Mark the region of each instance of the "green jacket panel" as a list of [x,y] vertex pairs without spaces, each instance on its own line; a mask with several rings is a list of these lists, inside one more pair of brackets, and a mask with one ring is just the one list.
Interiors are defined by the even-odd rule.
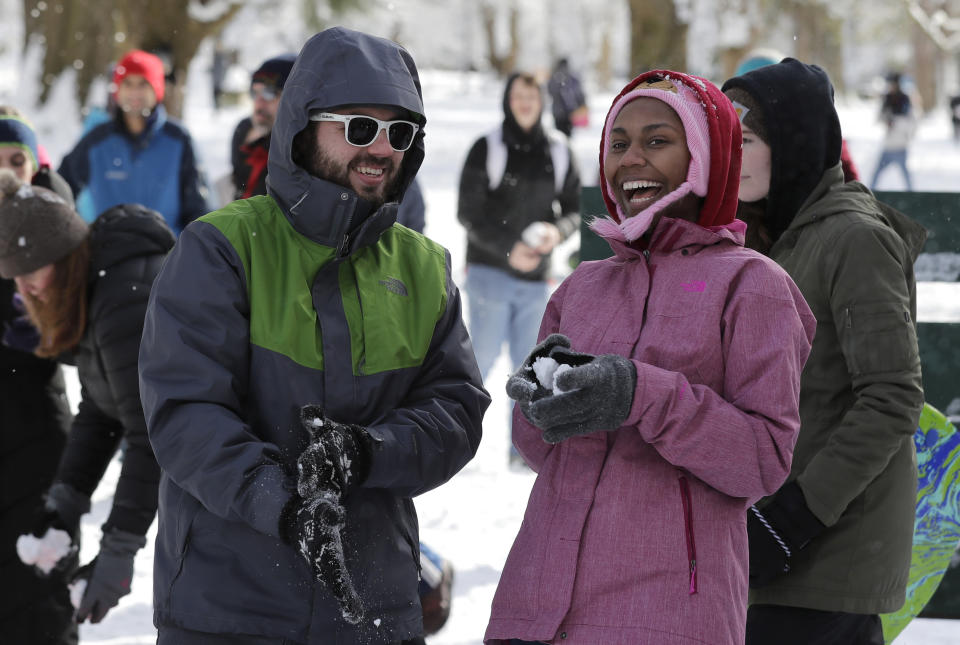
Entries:
[[[371,374],[421,365],[436,325],[446,308],[445,253],[441,246],[397,224],[384,232],[376,245],[363,248],[340,264],[338,274],[342,303],[350,331],[353,375]],[[336,249],[310,241],[282,222],[284,215],[270,196],[261,196],[235,202],[200,219],[215,226],[231,242],[245,268],[251,313],[250,344],[285,355],[304,367],[323,369],[323,345],[311,288],[317,272],[336,257]],[[400,247],[418,243],[424,253],[399,252]],[[316,330],[311,334],[303,334],[304,329]]]

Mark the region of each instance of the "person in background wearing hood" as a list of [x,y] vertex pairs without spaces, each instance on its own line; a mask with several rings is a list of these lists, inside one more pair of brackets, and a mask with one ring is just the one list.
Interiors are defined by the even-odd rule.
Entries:
[[[734,72],[733,76],[739,76],[764,66],[776,64],[785,57],[775,50],[761,48],[753,50],[746,55]],[[859,180],[859,173],[845,140],[841,138],[841,152],[840,159],[845,181]]]
[[922,228],[880,202],[859,182],[844,183],[840,162],[840,125],[828,76],[821,68],[789,58],[729,80],[722,87],[737,108],[743,123],[743,166],[739,191],[741,217],[759,232],[751,238],[756,248],[780,264],[796,282],[816,317],[817,330],[811,355],[803,373],[800,394],[801,429],[787,483],[748,512],[751,594],[746,639],[747,645],[786,644],[881,645],[884,641],[879,613],[893,612],[903,604],[911,557],[918,472],[913,439],[923,403],[916,331],[916,290],[913,265],[926,236]]
[[[458,216],[467,233],[467,265],[466,288],[469,305],[470,331],[481,373],[486,380],[506,340],[513,369],[519,365],[536,339],[536,331],[549,294],[547,281],[552,249],[579,228],[580,181],[573,153],[563,136],[545,129],[541,121],[543,102],[541,88],[530,74],[514,73],[507,79],[503,101],[504,119],[502,125],[475,141],[469,152],[460,178]],[[513,450],[510,456],[511,463],[520,461]]]
[[[75,568],[76,560],[48,576],[40,577],[16,555],[15,543],[20,533],[44,504],[43,496],[52,483],[64,448],[71,419],[62,373],[56,361],[32,354],[38,340],[13,280],[0,278],[0,427],[3,437],[0,447],[0,469],[4,482],[0,489],[0,571],[0,632],[8,642],[65,645],[77,643],[77,630],[66,585]],[[73,200],[69,187],[53,170],[39,162],[40,154],[34,129],[16,108],[0,105],[0,168],[3,173],[13,173],[20,182],[54,190],[69,203]]]
[[136,203],[161,213],[171,229],[177,234],[185,224],[208,211],[206,182],[189,133],[180,123],[168,117],[162,103],[165,89],[164,64],[158,57],[135,49],[123,57],[114,68],[112,87],[117,107],[115,117],[86,133],[62,161],[59,171],[77,196],[83,188],[88,191],[94,212],[98,214],[117,204]]
[[250,93],[253,104],[253,113],[239,122],[233,134],[231,145],[231,157],[233,170],[234,200],[267,194],[265,182],[271,131],[275,121],[282,91],[295,59],[294,53],[267,59],[252,75]]
[[160,645],[229,642],[423,644],[423,626],[418,590],[418,524],[412,498],[448,481],[474,456],[480,443],[483,413],[489,403],[462,318],[460,293],[452,280],[449,252],[435,242],[395,223],[398,203],[423,162],[425,117],[417,71],[412,57],[395,42],[335,27],[312,37],[298,55],[280,101],[268,162],[267,195],[237,201],[187,226],[154,286],[141,349],[140,380],[150,437],[162,469],[160,521],[155,558],[155,615]]
[[559,58],[548,81],[548,89],[551,99],[551,110],[556,128],[566,136],[571,136],[574,126],[587,126],[588,113],[587,102],[580,80],[574,75],[566,58]]
[[907,167],[907,156],[910,142],[914,134],[916,122],[911,99],[901,88],[901,74],[891,73],[887,78],[887,91],[883,97],[880,117],[886,128],[881,154],[878,160],[870,186],[875,190],[880,174],[892,163],[900,168],[908,191],[912,190],[911,176]]
[[146,544],[145,535],[156,513],[159,472],[147,436],[135,370],[147,299],[153,280],[175,239],[159,214],[137,205],[122,205],[106,210],[89,228],[69,203],[52,191],[23,184],[9,172],[0,176],[0,277],[14,279],[30,320],[38,334],[34,354],[76,363],[82,396],[59,467],[48,490],[45,505],[32,524],[25,522],[16,548],[24,564],[36,566],[39,576],[69,570],[75,562],[81,516],[90,510],[90,499],[123,438],[128,445],[97,557],[76,574],[76,622],[100,622],[123,595],[129,594],[136,552]]
[[771,260],[743,247],[744,225],[735,219],[740,162],[740,128],[734,108],[717,88],[703,79],[669,71],[650,71],[635,78],[618,94],[606,118],[601,144],[602,193],[610,216],[591,225],[613,248],[613,258],[580,264],[551,297],[540,330],[540,341],[506,385],[514,401],[514,444],[537,475],[522,524],[500,577],[485,638],[490,643],[542,642],[735,645],[743,642],[748,590],[746,510],[752,502],[774,491],[786,478],[799,424],[797,405],[801,370],[809,352],[816,321],[790,277]]

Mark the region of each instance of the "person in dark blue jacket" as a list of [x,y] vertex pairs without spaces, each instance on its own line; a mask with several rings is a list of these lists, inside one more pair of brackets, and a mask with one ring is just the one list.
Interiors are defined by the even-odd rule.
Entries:
[[122,58],[115,67],[113,80],[117,109],[115,118],[92,129],[62,161],[59,171],[76,195],[86,187],[97,215],[113,206],[124,203],[137,203],[161,213],[171,229],[178,234],[187,223],[208,212],[206,181],[189,134],[183,125],[168,117],[162,103],[165,87],[163,63],[157,56],[135,49]]
[[489,403],[462,316],[460,291],[452,280],[450,253],[436,242],[396,223],[398,206],[423,161],[425,116],[417,71],[411,55],[392,41],[337,27],[310,38],[298,56],[281,97],[268,160],[267,195],[238,200],[187,225],[153,286],[138,363],[147,430],[161,469],[159,525],[154,562],[154,613],[159,645],[243,643],[422,645],[425,628],[418,589],[421,567],[418,523],[413,498],[448,481],[476,454],[482,434],[482,416]]

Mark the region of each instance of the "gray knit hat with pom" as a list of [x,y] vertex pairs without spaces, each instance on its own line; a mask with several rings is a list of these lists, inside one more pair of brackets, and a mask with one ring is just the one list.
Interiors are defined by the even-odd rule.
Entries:
[[53,191],[23,183],[9,169],[0,169],[0,276],[7,279],[30,273],[44,266],[58,261],[80,246],[89,233],[87,225],[68,203]]

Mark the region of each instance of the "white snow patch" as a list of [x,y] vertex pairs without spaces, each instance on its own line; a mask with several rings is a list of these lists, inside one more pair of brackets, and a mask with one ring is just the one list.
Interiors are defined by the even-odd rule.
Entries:
[[79,578],[68,585],[71,603],[75,609],[78,609],[83,598],[88,582],[87,578]]

